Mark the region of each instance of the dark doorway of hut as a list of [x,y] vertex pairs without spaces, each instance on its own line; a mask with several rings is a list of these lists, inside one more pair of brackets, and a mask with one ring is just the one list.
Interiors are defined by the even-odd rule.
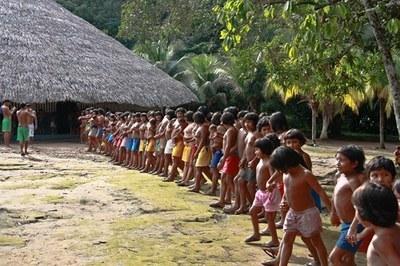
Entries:
[[79,115],[79,109],[76,102],[65,101],[67,102],[56,102],[56,112],[54,121],[55,125],[50,125],[52,132],[61,135],[78,135],[78,130],[79,126],[77,122],[77,119]]

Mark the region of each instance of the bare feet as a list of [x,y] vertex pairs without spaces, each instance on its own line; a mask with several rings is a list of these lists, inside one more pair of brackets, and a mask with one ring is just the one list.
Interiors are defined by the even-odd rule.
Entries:
[[255,242],[260,240],[262,238],[258,235],[259,236],[255,235],[250,235],[252,236],[247,237],[245,240],[246,243]]
[[236,210],[235,213],[237,215],[244,214],[248,214],[248,208],[240,208]]
[[192,188],[194,189],[190,189],[187,191],[195,193],[200,193],[200,190],[198,189]]
[[262,236],[270,236],[270,232],[268,228],[265,229],[260,232],[261,237]]
[[219,202],[212,203],[209,205],[210,207],[217,208],[222,208],[220,209],[224,208],[225,204],[226,203],[222,203],[218,201]]
[[279,242],[275,242],[271,241],[266,243],[264,244],[266,245],[262,245],[266,248],[278,248],[280,244]]

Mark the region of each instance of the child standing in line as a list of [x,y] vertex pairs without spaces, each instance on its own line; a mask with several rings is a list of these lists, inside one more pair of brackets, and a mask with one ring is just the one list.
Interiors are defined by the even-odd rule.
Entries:
[[278,211],[281,200],[281,195],[277,188],[276,188],[269,192],[266,188],[266,183],[274,171],[269,163],[269,158],[273,151],[280,145],[279,140],[275,134],[270,134],[263,138],[259,139],[255,142],[255,153],[259,161],[256,170],[258,191],[257,190],[253,204],[250,210],[251,219],[254,233],[244,241],[247,242],[259,241],[261,237],[259,230],[258,214],[264,210],[265,210],[265,216],[267,220],[271,237],[271,241],[266,244],[267,247],[279,247],[279,242],[275,225],[275,220],[276,212]]
[[322,188],[313,174],[301,165],[303,159],[297,152],[290,148],[286,147],[278,147],[272,154],[270,160],[270,164],[275,170],[284,173],[283,178],[285,191],[284,196],[284,202],[286,199],[289,209],[284,224],[284,234],[281,247],[280,265],[287,265],[292,253],[293,244],[297,235],[301,235],[305,239],[310,240],[317,251],[318,258],[314,258],[322,265],[328,265],[327,255],[327,251],[321,237],[322,225],[319,211],[316,207],[311,195],[311,189],[314,189],[322,199],[329,210],[331,205],[330,200],[325,192]]
[[212,152],[212,158],[210,164],[210,169],[212,176],[212,184],[210,190],[205,194],[215,196],[217,189],[218,185],[218,181],[220,178],[220,174],[217,169],[218,164],[223,155],[222,149],[223,147],[223,136],[225,133],[225,129],[220,123],[221,114],[217,112],[212,115],[211,124],[209,128],[210,134],[210,145]]
[[388,188],[375,183],[367,183],[356,190],[352,197],[352,201],[357,211],[357,218],[365,227],[370,228],[375,232],[374,236],[368,248],[367,257],[367,263],[372,266],[381,265],[400,265],[400,225],[396,223],[398,211],[399,207],[396,198],[391,189]]
[[[369,178],[370,182],[373,182],[391,189],[395,180],[396,172],[394,162],[382,156],[377,156],[370,160],[367,165],[367,175]],[[369,229],[367,228],[357,234],[357,229],[359,226],[359,221],[356,214],[351,225],[349,230],[347,234],[347,239],[351,244],[356,245],[361,241],[360,247],[358,251],[365,252],[367,251],[367,248],[372,238],[373,234],[372,228]]]
[[[335,247],[331,252],[329,258],[330,262],[334,265],[355,265],[354,256],[359,246],[359,242],[357,245],[350,245],[346,239],[347,233],[355,216],[355,211],[353,206],[351,203],[351,198],[354,191],[365,181],[364,168],[365,156],[363,151],[360,147],[353,145],[347,145],[339,149],[336,155],[337,165],[337,169],[340,174],[333,192],[333,206],[331,214],[331,223],[336,226],[340,225],[340,234]],[[358,227],[358,231],[362,231],[362,227]]]

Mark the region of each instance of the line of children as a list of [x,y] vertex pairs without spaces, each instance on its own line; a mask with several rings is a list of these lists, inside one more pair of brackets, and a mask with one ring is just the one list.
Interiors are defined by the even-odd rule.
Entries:
[[[82,141],[88,136],[89,151],[98,151],[111,157],[113,162],[132,169],[161,176],[165,182],[175,182],[180,186],[186,186],[190,192],[202,193],[204,183],[211,181],[211,187],[207,194],[215,196],[220,181],[219,201],[209,204],[215,208],[222,208],[224,212],[231,214],[250,214],[253,232],[244,242],[260,241],[262,235],[269,235],[272,239],[263,246],[268,249],[274,249],[277,257],[264,265],[287,265],[291,256],[294,240],[299,234],[309,250],[316,265],[328,265],[328,254],[321,237],[322,227],[320,215],[321,200],[330,212],[332,225],[340,225],[340,235],[336,245],[329,255],[329,262],[333,265],[354,265],[354,254],[360,247],[363,238],[366,246],[373,237],[372,243],[379,245],[381,235],[385,235],[388,227],[397,232],[397,227],[390,223],[381,230],[382,225],[364,213],[358,213],[359,209],[368,209],[360,198],[363,192],[357,192],[366,190],[364,168],[365,156],[361,148],[353,145],[344,146],[338,150],[336,156],[338,173],[332,203],[312,173],[311,157],[301,148],[307,142],[302,132],[296,129],[288,129],[285,117],[282,113],[278,112],[268,116],[240,110],[234,107],[228,107],[221,113],[211,114],[206,107],[200,107],[195,113],[179,108],[175,111],[167,109],[163,118],[161,112],[135,113],[106,113],[102,110],[86,110],[79,119],[82,123]],[[368,163],[368,176],[370,181],[391,189],[396,175],[396,168],[391,160],[378,156]],[[372,250],[370,245],[371,260],[376,262],[382,256],[379,249]],[[267,221],[268,226],[260,232],[259,226],[260,218]],[[280,243],[276,231],[283,226],[284,232],[283,238]],[[400,183],[394,186],[394,194],[400,199]],[[396,165],[400,160],[400,149],[396,154]],[[280,212],[281,221],[274,223],[278,212]]]

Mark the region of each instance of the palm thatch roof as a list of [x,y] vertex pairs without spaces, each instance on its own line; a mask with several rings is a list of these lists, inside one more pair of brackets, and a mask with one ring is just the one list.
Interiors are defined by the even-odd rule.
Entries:
[[87,22],[71,13],[52,0],[9,0],[0,2],[0,98],[7,99],[18,102],[32,102],[37,103],[63,101],[75,101],[85,103],[97,103],[101,102],[124,103],[147,107],[166,106],[176,106],[185,103],[197,101],[196,96],[186,87],[143,59],[135,55],[118,42],[105,34]]

